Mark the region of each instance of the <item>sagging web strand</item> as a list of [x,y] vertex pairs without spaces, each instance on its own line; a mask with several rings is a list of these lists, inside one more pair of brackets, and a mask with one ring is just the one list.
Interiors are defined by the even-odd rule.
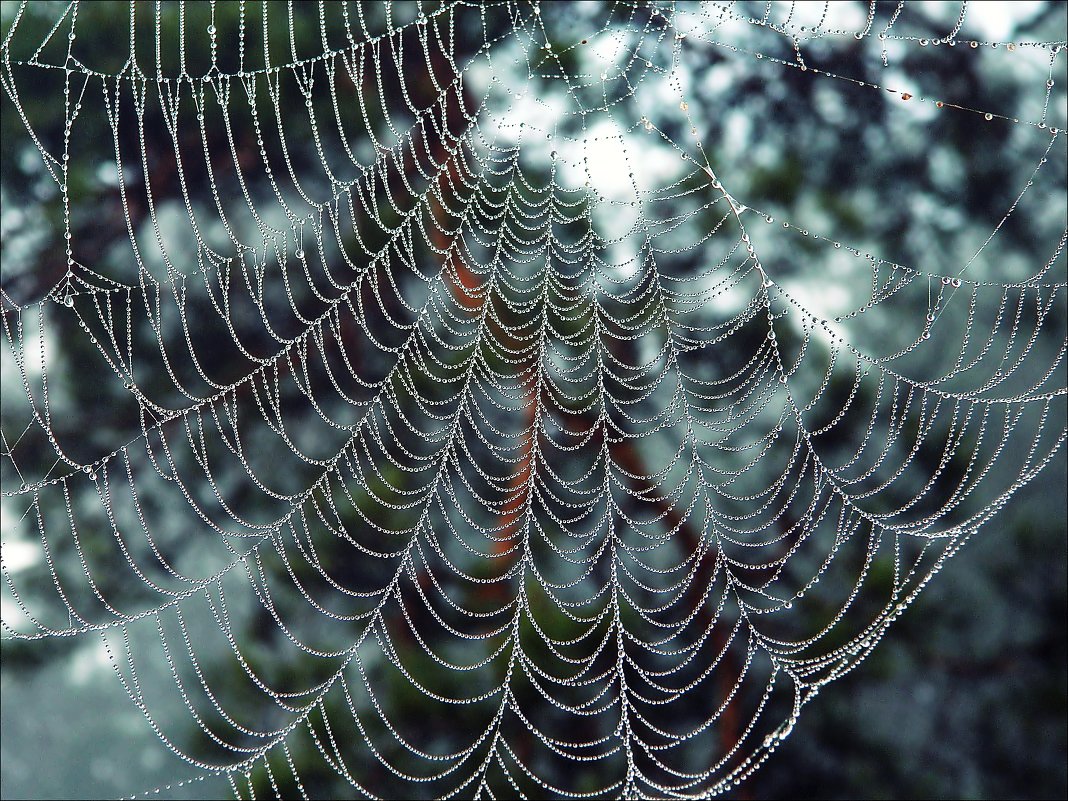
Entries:
[[[94,66],[77,46],[88,10],[72,2],[42,39],[25,37],[33,7],[21,5],[3,43],[2,85],[62,198],[67,260],[59,273],[4,281],[5,369],[13,365],[24,397],[5,400],[5,498],[41,551],[38,579],[3,566],[14,610],[2,623],[12,641],[99,635],[123,687],[169,749],[207,774],[226,774],[235,794],[316,795],[325,769],[364,795],[696,797],[719,793],[751,775],[791,731],[805,702],[865,658],[936,571],[1058,452],[1064,440],[1064,350],[1043,345],[1064,317],[1063,238],[1029,275],[1001,281],[983,252],[1028,193],[1052,191],[1041,168],[1062,140],[1046,123],[1059,43],[1001,43],[1009,50],[1050,52],[1050,78],[1040,119],[1024,120],[905,92],[902,101],[1028,129],[1044,141],[1041,158],[977,255],[935,267],[901,265],[747,206],[722,183],[697,134],[703,118],[687,97],[686,53],[709,53],[834,85],[886,88],[807,64],[802,43],[857,40],[884,61],[897,44],[987,49],[999,43],[957,41],[967,7],[951,29],[923,40],[893,32],[902,8],[836,29],[831,8],[803,37],[792,13],[751,17],[736,4],[591,6],[339,4],[129,5],[129,59],[108,68]],[[96,245],[69,179],[91,131],[109,136],[126,240],[116,252]],[[832,316],[778,277],[764,250],[806,238],[871,292]],[[70,358],[91,360],[105,400],[71,409]],[[38,134],[28,96],[51,89],[63,108],[62,141]],[[619,189],[589,166],[608,147]],[[895,337],[865,337],[881,312],[893,317]],[[608,65],[588,71],[584,48],[612,51]],[[642,162],[666,151],[677,166],[649,174]],[[77,358],[61,353],[53,330],[81,342]],[[311,32],[322,48],[312,56],[297,51]],[[85,432],[105,403],[106,431]]]

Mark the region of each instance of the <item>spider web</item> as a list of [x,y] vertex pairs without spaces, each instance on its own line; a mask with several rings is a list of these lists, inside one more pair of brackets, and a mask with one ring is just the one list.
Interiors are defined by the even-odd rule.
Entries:
[[[4,541],[34,546],[39,571],[4,565],[6,641],[99,637],[122,686],[167,748],[207,775],[226,775],[236,795],[323,796],[338,778],[364,796],[705,797],[739,784],[770,757],[823,686],[858,666],[946,561],[1056,455],[1065,441],[1064,232],[1040,263],[1015,263],[998,244],[1027,221],[1063,212],[1063,134],[1047,124],[1064,42],[963,40],[967,3],[943,30],[899,4],[371,4],[135,3],[114,8],[111,51],[81,47],[92,5],[19,6],[3,39],[1,76],[7,102],[56,188],[66,251],[59,272],[4,276]],[[877,255],[861,227],[839,233],[747,205],[739,160],[700,140],[721,110],[704,100],[723,71],[751,72],[769,93],[784,85],[816,104],[827,87],[898,120],[996,127],[1035,152],[977,244],[933,248],[922,264]],[[919,47],[957,58],[997,57],[1046,69],[1027,117],[1011,116],[894,69]],[[71,178],[80,159],[98,157],[102,141],[122,217],[103,220]],[[885,69],[886,85],[821,66],[848,48]],[[63,115],[58,129],[45,132],[33,109],[42,97]],[[44,36],[28,33],[33,14],[49,16]]]

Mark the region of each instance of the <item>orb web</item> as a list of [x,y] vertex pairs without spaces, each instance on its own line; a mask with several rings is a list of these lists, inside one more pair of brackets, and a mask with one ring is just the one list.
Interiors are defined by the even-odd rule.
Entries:
[[[366,797],[704,797],[725,792],[763,765],[821,689],[858,665],[952,555],[1059,453],[1065,440],[1064,146],[1055,76],[1064,72],[1064,42],[966,40],[968,4],[942,23],[918,4],[780,3],[242,3],[21,4],[6,27],[0,57],[6,111],[24,124],[24,148],[45,171],[63,242],[46,270],[4,270],[3,295],[5,552],[33,550],[33,569],[4,560],[6,641],[97,638],[123,688],[165,746],[204,775],[227,777],[236,796],[316,797],[345,784]],[[1004,135],[1030,155],[1030,168],[990,195],[981,239],[946,233],[907,175],[866,173],[837,218],[759,191],[761,148],[798,148],[800,179],[834,186],[824,164],[803,162],[819,131],[794,127],[817,107],[861,153],[898,152],[908,163],[941,126],[973,126],[977,144]],[[1040,82],[1008,113],[942,75],[908,72],[917,51],[940,59],[999,58]],[[1038,263],[1015,259],[1011,237],[1056,231]],[[77,184],[78,164],[105,153],[96,184]],[[970,164],[944,167],[967,194]],[[847,55],[871,73],[838,72]]]

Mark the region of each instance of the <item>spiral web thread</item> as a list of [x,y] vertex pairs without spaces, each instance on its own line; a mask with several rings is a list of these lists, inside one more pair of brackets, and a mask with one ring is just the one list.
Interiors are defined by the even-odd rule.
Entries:
[[[861,662],[944,562],[1060,451],[1064,441],[1064,234],[1019,275],[990,255],[1003,228],[1063,193],[1053,76],[1064,68],[1063,43],[958,40],[968,9],[947,29],[914,36],[904,4],[545,4],[133,4],[113,10],[114,64],[79,51],[88,5],[56,6],[44,40],[23,34],[35,6],[19,5],[0,50],[6,114],[18,114],[62,201],[67,268],[40,287],[18,274],[4,286],[4,492],[6,539],[35,544],[39,573],[5,565],[5,640],[99,637],[122,685],[166,746],[206,775],[226,775],[236,795],[314,796],[339,778],[362,796],[700,797],[723,792],[764,764],[820,689]],[[810,80],[894,105],[999,126],[1037,146],[1035,161],[976,253],[908,266],[879,258],[829,232],[775,219],[732,194],[696,133],[715,110],[694,105],[686,70],[716,55],[767,80]],[[809,51],[855,46],[890,69],[900,48],[943,47],[943,54],[1037,58],[1050,67],[1040,114],[1027,120],[825,71]],[[97,220],[68,184],[86,136],[107,136],[123,220]],[[808,280],[852,288],[833,313],[777,274],[768,253],[802,253]],[[95,430],[68,397],[74,358],[91,366],[108,424]],[[37,133],[29,96],[63,104],[62,139]],[[116,224],[118,247],[95,246],[92,227]],[[70,357],[50,337],[54,329],[83,347]]]

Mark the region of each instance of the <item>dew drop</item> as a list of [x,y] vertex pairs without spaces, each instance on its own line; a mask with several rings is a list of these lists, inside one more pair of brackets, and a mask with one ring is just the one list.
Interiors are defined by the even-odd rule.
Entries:
[[993,119],[993,114],[991,113],[986,113],[984,116],[987,121],[989,121]]
[[912,98],[912,94],[906,92],[901,94],[901,98],[903,101],[907,101],[911,99]]
[[216,26],[214,25],[209,25],[207,28],[207,32],[211,35],[215,35],[216,33]]

